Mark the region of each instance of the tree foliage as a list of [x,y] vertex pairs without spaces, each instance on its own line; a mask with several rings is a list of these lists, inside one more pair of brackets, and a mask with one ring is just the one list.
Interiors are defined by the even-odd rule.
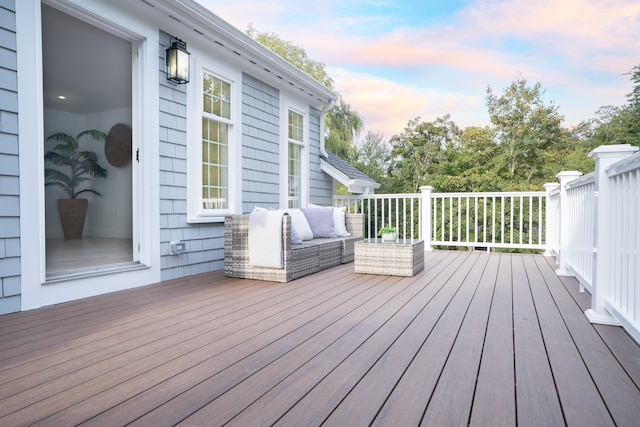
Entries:
[[326,71],[325,64],[311,59],[307,55],[306,51],[303,47],[282,39],[276,33],[270,32],[263,32],[258,30],[250,24],[246,31],[249,36],[310,76],[327,87],[333,90],[333,81]]
[[[325,145],[328,150],[348,161],[353,161],[356,155],[355,141],[363,129],[363,121],[359,114],[341,96],[338,103],[325,115]],[[272,32],[261,32],[250,25],[245,33],[293,65],[330,89],[334,89],[333,81],[327,72],[323,63],[310,59],[303,47],[282,39],[276,34]]]
[[491,126],[460,129],[448,115],[431,122],[422,122],[419,118],[409,121],[403,133],[391,138],[392,160],[389,170],[390,189],[394,192],[414,192],[424,185],[430,185],[440,192],[539,190],[544,183],[554,181],[557,173],[562,170],[578,170],[586,173],[593,170],[593,161],[586,155],[591,149],[598,131],[597,123],[584,123],[573,131],[562,127],[563,118],[555,105],[545,103],[542,98],[543,92],[540,84],[529,85],[524,78],[518,78],[499,95],[494,95],[492,88],[487,88],[487,105],[491,120]]
[[340,97],[339,102],[325,114],[325,144],[326,148],[338,156],[348,161],[354,161],[357,156],[357,151],[355,143],[363,128],[363,121],[357,112],[347,103]]
[[546,105],[542,98],[543,93],[540,83],[528,87],[526,79],[518,78],[507,87],[501,96],[494,95],[492,89],[488,86],[486,100],[491,122],[494,128],[495,136],[502,149],[501,151],[506,164],[509,180],[516,182],[526,181],[528,184],[543,169],[546,159],[545,152],[560,140],[563,131],[561,127],[564,118],[558,112],[558,108],[552,104]]
[[381,183],[384,186],[387,179],[387,171],[390,163],[391,157],[390,147],[384,142],[384,137],[381,133],[369,131],[362,142],[357,147],[357,152],[355,160],[353,163],[356,168],[377,182]]
[[424,185],[437,176],[441,164],[445,162],[447,150],[455,146],[459,138],[460,130],[451,119],[449,115],[437,119],[433,122],[422,122],[420,118],[409,121],[403,133],[391,138],[390,142],[392,146],[391,156],[393,161],[389,174],[391,185],[395,192],[417,192],[420,186]]

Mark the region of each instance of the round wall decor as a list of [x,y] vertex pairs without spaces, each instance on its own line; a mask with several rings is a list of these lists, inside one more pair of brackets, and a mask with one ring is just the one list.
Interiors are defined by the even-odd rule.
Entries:
[[105,145],[105,155],[107,160],[112,166],[119,167],[127,165],[131,159],[132,147],[132,137],[131,128],[125,124],[120,123],[113,126],[108,133]]

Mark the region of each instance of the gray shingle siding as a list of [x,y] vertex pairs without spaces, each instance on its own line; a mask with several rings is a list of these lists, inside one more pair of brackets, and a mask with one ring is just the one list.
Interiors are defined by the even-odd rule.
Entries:
[[21,300],[20,217],[19,166],[17,98],[17,69],[15,3],[10,0],[1,0],[0,5],[0,314],[21,311]]
[[310,202],[316,204],[328,206],[332,204],[333,184],[332,179],[325,173],[321,170],[320,163],[320,122],[321,112],[314,108],[310,108],[309,120],[310,162],[310,172],[309,176],[310,186]]
[[[160,232],[162,281],[222,269],[223,267],[224,228],[222,223],[204,224],[187,224],[187,105],[186,86],[168,82],[164,73],[165,62],[164,53],[169,44],[169,35],[160,32],[161,45],[160,50],[160,129],[159,135],[160,167]],[[171,241],[182,241],[186,243],[186,252],[179,255],[169,255]]]
[[256,206],[279,208],[279,152],[280,148],[279,137],[280,130],[279,117],[279,91],[275,88],[262,82],[247,74],[243,74],[242,93],[242,172],[243,212],[249,212]]

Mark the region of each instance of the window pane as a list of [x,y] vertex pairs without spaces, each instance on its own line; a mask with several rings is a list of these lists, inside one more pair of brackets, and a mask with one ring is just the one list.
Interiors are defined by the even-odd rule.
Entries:
[[289,109],[288,116],[288,135],[289,139],[294,140],[300,142],[304,142],[303,134],[304,136],[304,131],[303,127],[304,125],[303,116]]
[[209,94],[209,95],[213,94],[213,86],[214,84],[213,77],[206,73],[204,73],[203,82],[203,92]]
[[288,168],[288,207],[293,208],[300,207],[301,203],[301,146],[294,143],[289,143]]
[[229,125],[227,124],[220,124],[219,129],[219,141],[228,144],[229,132]]
[[214,98],[213,101],[212,113],[215,115],[220,116],[221,107],[220,106],[220,100],[216,98]]
[[218,164],[223,165],[228,165],[228,149],[227,145],[219,145],[218,148]]
[[216,188],[218,187],[219,183],[219,167],[217,166],[209,166],[209,173],[208,171],[209,177],[209,185],[211,189]]
[[230,118],[230,103],[226,102],[222,102],[220,108],[220,116],[226,118]]
[[202,169],[202,178],[203,190],[205,190],[208,188],[209,180],[209,170],[208,166],[203,164]]
[[204,143],[203,142],[202,149],[202,162],[205,164],[209,162],[210,161],[209,152],[209,145]]
[[204,121],[203,120],[202,129],[202,140],[209,140],[209,123]]

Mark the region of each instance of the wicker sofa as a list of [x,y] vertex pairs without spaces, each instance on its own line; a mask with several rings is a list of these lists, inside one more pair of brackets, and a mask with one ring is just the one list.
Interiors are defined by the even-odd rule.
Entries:
[[225,218],[225,231],[224,236],[225,254],[224,258],[225,276],[231,277],[255,279],[269,281],[286,282],[344,263],[352,262],[354,258],[354,243],[364,237],[364,214],[345,214],[345,225],[351,236],[347,237],[325,238],[314,239],[295,245],[291,245],[291,219],[290,215],[284,215],[282,221],[283,233],[283,269],[251,266],[249,260],[248,240],[249,218],[249,214],[231,215]]

